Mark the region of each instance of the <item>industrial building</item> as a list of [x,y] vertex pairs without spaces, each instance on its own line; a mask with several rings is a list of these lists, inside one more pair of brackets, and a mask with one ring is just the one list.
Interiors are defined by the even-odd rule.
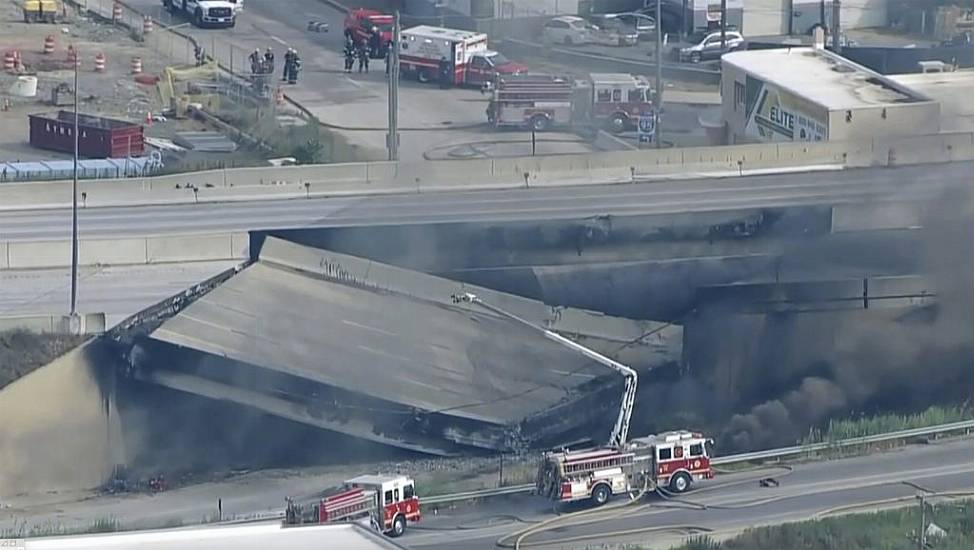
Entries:
[[[747,0],[744,8],[742,29],[747,37],[787,34],[808,34],[811,29],[825,21],[827,27],[832,27],[834,2],[830,0]],[[889,20],[889,0],[842,0],[839,14],[842,28],[852,29],[888,26]]]
[[939,102],[915,90],[820,47],[811,47],[733,52],[722,57],[723,76],[721,85],[722,111],[726,143],[737,143],[871,139],[880,136],[930,135],[940,133],[941,107]]

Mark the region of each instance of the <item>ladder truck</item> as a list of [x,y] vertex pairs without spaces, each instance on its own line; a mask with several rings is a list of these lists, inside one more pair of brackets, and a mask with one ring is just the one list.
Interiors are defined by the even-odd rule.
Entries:
[[682,430],[628,440],[631,417],[635,401],[638,377],[635,370],[552,331],[485,302],[471,292],[453,295],[454,303],[467,302],[541,332],[545,337],[605,366],[624,377],[625,385],[618,416],[605,446],[575,450],[562,449],[543,453],[536,481],[536,493],[547,497],[559,504],[588,500],[596,506],[604,504],[614,495],[630,493],[634,487],[645,487],[649,489],[666,488],[678,494],[689,489],[693,482],[714,477],[708,448],[713,442],[699,433]]

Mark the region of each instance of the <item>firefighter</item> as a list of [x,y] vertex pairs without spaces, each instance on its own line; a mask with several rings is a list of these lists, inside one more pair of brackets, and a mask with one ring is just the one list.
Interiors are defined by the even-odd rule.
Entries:
[[295,50],[291,50],[293,51],[292,58],[290,66],[290,70],[288,72],[288,84],[296,84],[301,66],[301,62],[300,58],[298,54]]
[[378,59],[380,55],[381,45],[381,34],[376,26],[372,26],[369,38],[370,56],[374,58]]
[[273,52],[271,47],[267,47],[263,57],[264,63],[263,72],[267,74],[273,74],[274,70],[275,60],[275,56]]
[[350,38],[346,40],[343,52],[344,54],[344,69],[346,73],[351,73],[355,62],[356,54],[355,42]]
[[357,52],[358,58],[358,72],[360,73],[364,72],[368,73],[369,67],[369,54],[366,43],[364,40],[359,44]]
[[439,81],[441,89],[446,89],[452,87],[453,81],[453,73],[450,63],[444,55],[439,62]]
[[288,49],[285,54],[284,59],[284,64],[282,78],[282,82],[287,82],[291,65],[293,62],[295,53],[292,47]]
[[261,64],[262,58],[259,49],[255,49],[253,53],[250,54],[249,59],[251,63],[251,73],[256,75],[261,73]]

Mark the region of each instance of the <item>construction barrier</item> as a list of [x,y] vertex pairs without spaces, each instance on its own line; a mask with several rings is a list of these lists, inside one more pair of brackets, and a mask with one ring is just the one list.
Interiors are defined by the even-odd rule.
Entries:
[[122,18],[122,6],[118,2],[114,2],[112,9],[112,20],[113,24],[119,22]]
[[136,75],[141,74],[143,70],[142,58],[136,56],[131,59],[131,74]]
[[44,40],[43,49],[43,53],[47,55],[53,54],[55,50],[55,39],[53,35],[47,35]]
[[94,68],[95,72],[103,73],[106,69],[106,56],[100,52],[95,55],[94,61]]
[[150,16],[144,16],[143,21],[143,25],[142,32],[143,30],[143,35],[151,33],[154,29],[153,21]]

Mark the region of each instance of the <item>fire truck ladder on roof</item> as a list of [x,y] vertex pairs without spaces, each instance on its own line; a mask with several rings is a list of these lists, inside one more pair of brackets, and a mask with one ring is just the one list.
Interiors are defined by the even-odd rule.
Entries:
[[637,372],[631,368],[543,327],[530,322],[504,310],[486,303],[472,293],[453,294],[454,303],[466,302],[477,305],[489,311],[539,331],[546,337],[587,357],[615,371],[625,378],[625,387],[618,417],[609,438],[608,446],[622,449],[628,440],[628,433],[637,390]]

